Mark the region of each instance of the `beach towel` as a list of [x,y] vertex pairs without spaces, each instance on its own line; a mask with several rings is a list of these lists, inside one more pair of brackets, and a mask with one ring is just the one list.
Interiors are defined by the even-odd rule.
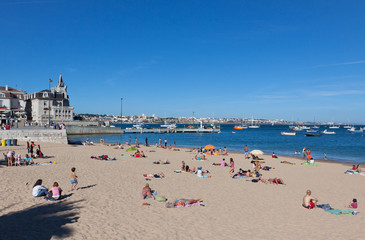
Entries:
[[123,154],[119,154],[119,156],[124,157],[129,157]]
[[357,215],[359,212],[348,209],[343,210],[339,209],[330,209],[328,210],[324,210],[327,212],[332,213],[330,214],[341,215]]
[[340,209],[334,209],[328,204],[320,204],[322,205],[317,205],[318,208],[320,208],[329,213],[337,215],[357,215],[359,212],[349,209],[342,210]]
[[235,179],[244,178],[250,178],[250,177],[243,175],[241,176],[236,176],[232,177]]
[[155,198],[156,201],[161,202],[166,202],[167,200],[168,199],[163,196],[157,195]]
[[314,163],[313,163],[304,162],[300,164],[302,165],[306,165],[315,166],[320,166],[318,164]]

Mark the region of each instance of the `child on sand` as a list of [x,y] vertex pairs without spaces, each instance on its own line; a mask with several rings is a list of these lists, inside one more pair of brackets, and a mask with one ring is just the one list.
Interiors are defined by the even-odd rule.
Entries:
[[58,182],[54,182],[53,187],[50,192],[52,193],[52,198],[57,200],[61,198],[62,189],[59,186]]
[[70,180],[71,184],[71,191],[73,190],[77,190],[76,187],[78,183],[76,174],[75,173],[76,168],[73,167],[71,170],[71,176]]
[[358,199],[354,198],[352,203],[347,207],[352,208],[356,209],[358,207],[357,200]]

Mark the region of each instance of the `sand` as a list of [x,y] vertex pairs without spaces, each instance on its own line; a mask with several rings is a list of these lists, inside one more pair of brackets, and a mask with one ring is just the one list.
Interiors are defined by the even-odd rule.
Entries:
[[[269,171],[262,171],[264,178],[281,177],[287,185],[275,185],[260,183],[253,183],[244,179],[230,179],[228,167],[211,166],[213,162],[220,162],[223,156],[209,156],[207,161],[192,160],[194,155],[183,149],[175,151],[153,147],[140,146],[148,157],[139,159],[130,157],[131,152],[103,145],[88,146],[42,143],[42,150],[49,158],[35,161],[40,162],[55,161],[57,164],[25,167],[6,167],[4,161],[0,162],[1,181],[0,188],[0,239],[7,239],[192,239],[360,239],[365,239],[364,219],[365,177],[358,175],[347,175],[343,173],[349,167],[342,164],[319,162],[320,166],[302,166],[301,160],[282,156],[275,160],[268,156],[263,156],[266,165],[276,168]],[[197,206],[182,208],[166,208],[165,204],[151,199],[141,200],[140,192],[146,181],[142,174],[163,172],[167,178],[148,181],[152,189],[165,196],[171,201],[177,198],[203,198],[205,206]],[[311,189],[313,196],[319,198],[319,203],[329,203],[333,208],[342,209],[351,202],[354,197],[358,199],[359,215],[333,215],[321,209],[309,210],[301,207],[302,199],[307,189]],[[49,187],[57,180],[67,197],[61,201],[53,202],[31,196],[32,186],[38,178],[43,179],[43,185]],[[202,179],[191,173],[174,173],[181,165],[182,159],[190,166],[201,166],[211,172],[212,178]],[[249,161],[241,153],[230,153],[225,159],[232,157],[235,161],[236,170],[253,168]],[[79,178],[79,190],[70,192],[70,171],[71,167],[76,167],[76,173]],[[24,156],[26,152],[25,142],[13,147],[0,147],[0,155],[11,149]],[[90,156],[103,154],[116,157],[117,161],[102,161],[91,159]],[[152,161],[170,160],[170,165],[153,165]],[[287,165],[279,162],[285,160],[295,162],[297,165]],[[145,201],[152,205],[144,206]],[[124,153],[129,157],[120,157]]]

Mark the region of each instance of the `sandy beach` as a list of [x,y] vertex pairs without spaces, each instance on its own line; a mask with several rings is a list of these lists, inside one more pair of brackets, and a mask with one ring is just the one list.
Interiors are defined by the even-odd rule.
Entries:
[[[240,153],[231,153],[227,156],[208,156],[206,161],[193,160],[194,155],[181,147],[179,152],[152,146],[140,146],[148,158],[132,158],[127,150],[99,144],[92,146],[41,143],[42,151],[48,158],[34,160],[40,163],[53,161],[57,164],[22,167],[7,167],[5,162],[1,160],[0,211],[0,239],[57,239],[61,238],[74,239],[242,239],[365,239],[363,200],[365,196],[365,176],[344,174],[348,166],[337,163],[318,162],[319,166],[307,166],[301,165],[302,160],[284,156],[274,159],[267,155],[263,156],[265,162],[262,166],[269,166],[275,169],[261,172],[264,178],[278,177],[283,179],[286,185],[254,183],[245,179],[232,179],[229,174],[229,167],[212,166],[212,163],[219,163],[223,157],[227,160],[232,157],[235,162],[235,169],[252,169],[252,164]],[[178,198],[202,198],[205,206],[196,206],[181,208],[166,208],[164,203],[150,199],[142,200],[140,193],[146,181],[142,174],[151,174],[163,172],[166,177],[162,179],[152,179],[148,182],[151,188],[172,201]],[[334,215],[319,209],[308,210],[301,206],[306,189],[312,189],[312,196],[319,198],[319,204],[329,204],[336,209],[344,209],[355,197],[359,200],[359,215]],[[36,198],[31,195],[33,185],[38,178],[43,179],[43,184],[49,189],[56,180],[64,191],[66,198],[56,202],[47,201],[41,197]],[[191,173],[175,173],[174,170],[180,169],[182,160],[189,166],[201,167],[211,172],[212,178],[202,179]],[[0,147],[0,154],[13,150],[24,157],[27,150],[25,142],[20,142],[18,146]],[[70,176],[72,167],[76,167],[76,174],[79,179],[79,190],[70,192]],[[89,156],[99,156],[105,153],[117,161],[104,161],[92,159]],[[158,165],[152,163],[159,160],[169,160],[172,164]],[[281,164],[284,160],[295,162],[295,165]],[[143,205],[146,201],[150,206]],[[128,155],[123,158],[120,154]]]

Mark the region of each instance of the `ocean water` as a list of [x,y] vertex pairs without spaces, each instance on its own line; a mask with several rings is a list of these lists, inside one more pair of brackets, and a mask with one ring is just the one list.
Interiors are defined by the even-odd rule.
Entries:
[[[203,147],[209,143],[219,148],[227,147],[228,151],[235,151],[242,152],[245,145],[251,150],[258,149],[262,150],[265,154],[270,154],[274,152],[278,155],[283,155],[294,156],[295,151],[302,151],[303,147],[310,148],[314,159],[323,159],[325,152],[329,160],[352,163],[365,163],[365,139],[364,134],[351,134],[345,129],[332,129],[337,133],[334,135],[323,135],[320,137],[309,137],[305,136],[306,131],[299,131],[296,136],[282,136],[281,131],[289,131],[288,126],[282,125],[273,126],[269,125],[263,125],[258,129],[233,130],[233,125],[221,125],[221,134],[215,134],[180,133],[160,134],[137,134],[111,135],[69,136],[70,142],[75,142],[84,141],[88,137],[95,142],[99,142],[101,137],[105,138],[105,142],[127,142],[130,137],[133,144],[136,137],[138,142],[144,144],[147,137],[150,144],[156,144],[160,137],[163,143],[166,138],[169,145],[173,145],[175,141],[177,146],[186,147]],[[144,125],[147,127],[157,127],[160,125]],[[328,127],[321,126],[319,131],[322,131]],[[132,126],[125,124],[123,128]],[[183,127],[182,124],[177,127]]]

